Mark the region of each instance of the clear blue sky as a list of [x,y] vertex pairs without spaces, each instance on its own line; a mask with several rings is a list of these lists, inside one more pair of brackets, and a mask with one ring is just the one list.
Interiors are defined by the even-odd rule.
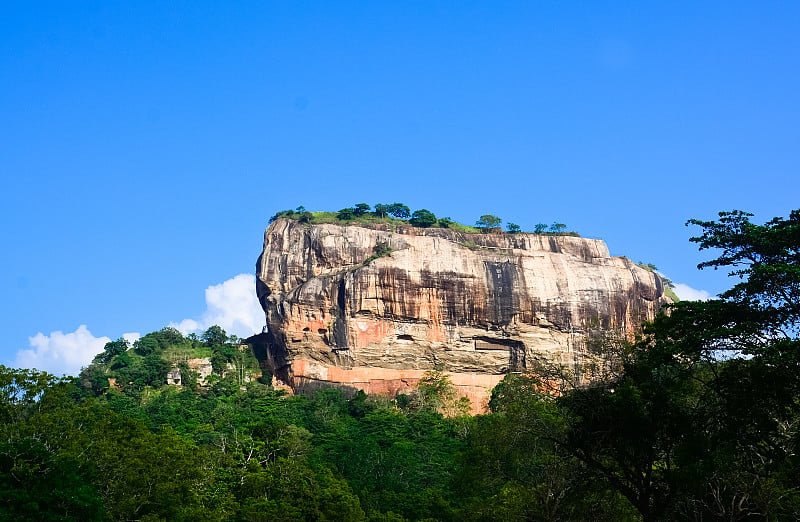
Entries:
[[723,274],[696,270],[704,257],[688,241],[687,218],[713,218],[719,210],[749,209],[761,222],[799,207],[800,2],[745,1],[655,2],[204,2],[4,2],[0,10],[0,164],[4,188],[0,219],[4,247],[0,262],[1,318],[0,363],[14,364],[18,351],[39,347],[39,361],[57,332],[78,335],[85,324],[94,339],[155,330],[175,321],[209,321],[207,288],[253,271],[268,218],[278,210],[303,205],[312,210],[334,210],[354,204],[398,201],[470,224],[487,212],[530,229],[538,222],[562,222],[585,236],[605,238],[613,254],[653,263],[675,281],[715,294],[730,286]]

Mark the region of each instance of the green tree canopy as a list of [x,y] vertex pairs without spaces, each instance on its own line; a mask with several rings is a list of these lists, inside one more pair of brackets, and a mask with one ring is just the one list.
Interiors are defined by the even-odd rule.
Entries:
[[407,219],[411,216],[411,212],[408,206],[401,203],[393,203],[387,206],[387,212],[392,216],[399,219]]
[[502,219],[496,216],[486,214],[488,215],[482,215],[476,222],[476,227],[481,229],[483,232],[487,232],[491,230],[499,227],[502,222]]
[[228,336],[224,329],[217,325],[213,325],[206,330],[205,330],[201,336],[201,340],[208,346],[217,346],[225,344],[228,340]]
[[698,269],[710,268],[731,267],[730,275],[739,278],[740,282],[720,296],[725,300],[745,303],[758,312],[759,319],[772,335],[797,338],[800,332],[800,210],[793,210],[788,219],[777,217],[761,226],[750,222],[751,213],[735,210],[719,213],[719,221],[690,220],[686,223],[703,228],[701,236],[692,237],[690,241],[697,243],[700,249],[718,249],[723,252],[718,258],[698,264]]
[[789,219],[776,218],[762,226],[749,222],[750,214],[738,211],[721,213],[719,221],[690,220],[704,231],[691,241],[723,252],[718,258],[701,263],[699,268],[729,266],[741,281],[715,301],[677,303],[646,327],[644,338],[618,353],[624,370],[613,378],[568,392],[558,400],[568,427],[559,445],[578,458],[635,505],[644,520],[725,518],[738,520],[761,516],[771,519],[796,519],[800,513],[800,462],[792,456],[797,432],[785,428],[800,423],[800,341],[796,327],[800,314],[795,301],[797,294],[798,211],[793,211]]
[[364,215],[370,212],[371,208],[372,207],[368,204],[364,203],[357,203],[353,208],[353,213],[355,216],[359,216]]
[[433,213],[426,209],[421,209],[413,212],[409,221],[409,223],[416,227],[425,228],[435,226],[437,222],[437,218]]
[[348,207],[342,209],[337,212],[337,219],[341,220],[346,221],[352,220],[355,216],[353,208]]
[[378,217],[385,217],[388,215],[389,205],[383,204],[375,204],[373,214]]
[[113,358],[126,352],[130,349],[130,344],[123,338],[118,338],[117,340],[106,343],[104,347],[104,351],[99,354],[95,357],[95,361],[102,363],[109,363]]

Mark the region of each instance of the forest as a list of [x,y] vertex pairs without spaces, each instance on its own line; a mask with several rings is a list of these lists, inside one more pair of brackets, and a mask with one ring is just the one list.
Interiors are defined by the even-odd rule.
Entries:
[[[606,378],[578,387],[555,368],[538,367],[525,374],[508,374],[494,390],[487,413],[469,417],[456,399],[445,368],[429,372],[416,392],[390,399],[323,388],[311,396],[294,396],[272,387],[251,352],[216,325],[197,337],[168,328],[145,335],[132,345],[122,339],[111,342],[77,377],[57,377],[35,370],[0,367],[0,520],[87,521],[296,521],[306,520],[377,521],[434,520],[449,521],[800,520],[800,209],[787,216],[757,224],[743,211],[721,212],[715,221],[690,220],[699,234],[689,240],[713,255],[698,268],[730,271],[732,287],[712,301],[682,301],[669,306],[632,341],[604,338],[591,347],[615,363]],[[211,372],[204,376],[189,366],[190,359],[210,359]],[[181,384],[165,384],[176,368],[180,370]]]

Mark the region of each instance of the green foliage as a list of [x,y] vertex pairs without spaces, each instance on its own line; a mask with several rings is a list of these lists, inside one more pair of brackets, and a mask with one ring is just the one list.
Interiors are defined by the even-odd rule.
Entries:
[[547,224],[541,223],[537,223],[534,227],[534,233],[538,234],[542,234],[546,232],[548,228]]
[[738,212],[722,213],[720,222],[689,221],[704,228],[704,234],[692,239],[703,247],[722,250],[720,258],[701,263],[700,267],[737,266],[732,274],[743,279],[719,300],[677,303],[646,328],[646,335],[623,353],[623,372],[610,380],[570,391],[557,401],[567,425],[563,435],[554,440],[631,503],[645,520],[686,518],[695,520],[711,518],[744,519],[763,516],[769,519],[797,519],[800,502],[797,461],[790,454],[798,432],[787,428],[800,422],[800,342],[796,328],[800,312],[792,303],[797,286],[793,275],[800,246],[794,211],[788,221],[777,218],[762,226],[749,223],[749,214]]
[[228,340],[228,336],[224,329],[217,325],[212,325],[201,335],[201,340],[209,347],[224,345]]
[[398,219],[407,219],[411,216],[411,212],[408,206],[401,203],[393,203],[387,206],[387,210],[388,214]]
[[476,233],[481,231],[477,228],[461,224],[447,217],[436,219],[434,214],[424,209],[417,211],[417,219],[415,220],[409,207],[401,203],[384,204],[380,203],[374,205],[372,211],[367,203],[359,203],[352,207],[347,207],[335,212],[307,212],[302,206],[295,211],[288,210],[279,212],[271,218],[270,223],[280,218],[294,219],[304,223],[317,224],[331,223],[362,224],[395,224],[408,222],[414,226],[426,228],[436,226],[466,233]]
[[521,232],[521,228],[518,224],[514,223],[507,223],[506,228],[507,228],[507,232],[513,234],[519,233]]
[[456,389],[447,374],[440,370],[432,370],[425,373],[411,397],[410,407],[412,410],[436,412],[448,416],[467,415],[470,410],[470,404],[468,399],[463,400],[458,398]]
[[135,359],[131,365],[119,369],[117,373],[122,381],[123,386],[129,386],[132,390],[141,391],[147,386],[158,387],[165,384],[167,374],[171,368],[170,363],[164,360],[159,353],[151,353],[144,357]]
[[470,226],[455,222],[448,223],[447,228],[451,230],[456,232],[469,233],[478,233],[481,231],[475,227]]
[[777,217],[762,225],[753,224],[749,219],[753,214],[736,210],[719,213],[719,221],[690,220],[687,224],[700,226],[704,230],[700,236],[693,237],[689,240],[698,244],[700,249],[717,249],[723,251],[719,257],[699,264],[699,269],[730,267],[730,274],[741,281],[720,296],[724,299],[746,303],[755,309],[760,315],[759,319],[776,335],[785,335],[784,329],[796,337],[800,326],[800,248],[800,209],[791,211],[788,219]]
[[496,216],[486,214],[488,215],[482,215],[476,222],[475,226],[485,233],[493,230],[499,228],[501,223],[502,223],[502,219]]
[[181,344],[186,341],[181,333],[176,329],[172,327],[166,327],[158,331],[149,333],[143,336],[135,342],[133,348],[139,355],[146,356],[155,353],[159,353],[169,346]]
[[428,210],[424,209],[420,209],[413,212],[409,221],[409,223],[413,226],[421,228],[427,228],[433,226],[437,224],[437,219],[435,215]]
[[105,344],[104,351],[97,355],[94,360],[100,363],[108,363],[115,357],[126,352],[130,349],[130,344],[123,338],[119,338],[115,341],[111,341]]
[[451,224],[454,224],[453,220],[448,217],[440,217],[437,222],[437,226],[444,228],[449,228]]
[[370,212],[371,208],[370,204],[362,203],[357,203],[353,209],[353,216],[360,216],[365,215]]
[[269,219],[269,223],[272,223],[278,219],[284,218],[297,220],[303,223],[309,223],[312,218],[312,213],[307,211],[304,206],[300,206],[293,210],[287,210],[279,211]]
[[72,456],[58,454],[36,435],[0,439],[0,520],[13,520],[70,521],[74,520],[99,521],[104,520],[103,502],[95,488],[81,471],[80,463]]
[[384,257],[391,255],[393,250],[388,242],[378,242],[373,248],[373,255],[366,259],[363,264],[368,265],[372,261],[379,258]]
[[347,221],[354,219],[356,215],[353,208],[347,207],[349,208],[344,208],[338,211],[336,217],[338,220]]
[[374,209],[373,213],[376,217],[383,218],[388,216],[389,205],[379,203],[374,205]]

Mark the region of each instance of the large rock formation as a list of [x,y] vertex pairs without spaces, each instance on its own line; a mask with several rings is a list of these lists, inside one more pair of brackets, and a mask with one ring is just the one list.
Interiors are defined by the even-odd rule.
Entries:
[[491,389],[505,373],[529,369],[538,361],[561,364],[572,371],[577,379],[588,378],[589,340],[597,332],[629,337],[666,302],[660,278],[623,257],[611,257],[604,241],[574,237],[527,234],[465,234],[446,229],[421,229],[403,225],[345,226],[330,224],[310,225],[279,218],[266,229],[263,251],[257,263],[257,293],[266,314],[268,332],[260,337],[267,347],[262,357],[276,376],[297,391],[328,383],[368,392],[392,394],[411,391],[426,371],[436,367],[445,369],[461,395],[471,398],[474,410],[482,411]]

